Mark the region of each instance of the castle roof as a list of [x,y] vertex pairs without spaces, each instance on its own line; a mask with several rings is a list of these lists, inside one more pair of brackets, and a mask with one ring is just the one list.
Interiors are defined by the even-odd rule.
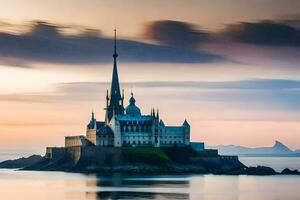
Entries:
[[183,124],[183,126],[190,126],[186,119],[185,120]]
[[105,125],[105,122],[101,121],[96,121],[95,119],[91,119],[91,120],[87,126],[89,129],[93,129],[95,127],[95,123],[98,130],[99,127],[101,127]]
[[112,135],[113,133],[113,132],[109,126],[105,125],[103,126],[102,126],[98,128],[98,127],[97,125],[97,129],[96,133],[102,135]]
[[140,112],[139,106],[138,108],[135,104],[136,101],[134,97],[133,98],[133,93],[131,93],[131,98],[129,100],[129,104],[126,108],[126,114],[129,115],[133,116],[137,116],[141,115],[141,110]]
[[134,116],[126,114],[124,115],[119,115],[115,116],[117,117],[117,120],[122,121],[151,121],[153,120],[153,116],[149,115],[138,115]]

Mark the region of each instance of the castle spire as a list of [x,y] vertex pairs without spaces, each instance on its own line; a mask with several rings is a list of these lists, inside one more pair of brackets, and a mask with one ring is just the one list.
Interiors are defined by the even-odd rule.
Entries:
[[106,109],[107,115],[106,113],[107,120],[105,120],[109,122],[112,117],[114,113],[117,114],[124,114],[123,99],[121,95],[119,82],[117,64],[117,56],[118,58],[117,49],[117,45],[116,32],[116,28],[114,31],[114,44],[113,63],[113,69],[112,78],[110,95],[108,99],[109,99],[109,104]]
[[116,37],[116,29],[114,29],[114,52],[113,57],[115,60],[118,56],[116,48],[116,42],[117,44]]
[[118,58],[116,43],[116,28],[114,31],[114,49],[113,60],[114,58],[113,69],[112,81],[111,90],[111,96],[116,95],[118,97],[120,96],[121,98],[120,90],[118,74],[117,65],[117,56]]

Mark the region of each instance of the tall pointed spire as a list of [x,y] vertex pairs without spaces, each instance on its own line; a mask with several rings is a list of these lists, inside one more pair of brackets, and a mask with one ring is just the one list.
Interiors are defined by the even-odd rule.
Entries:
[[114,52],[113,57],[115,60],[118,56],[116,48],[116,42],[117,44],[116,35],[116,29],[114,29]]
[[113,69],[112,81],[111,90],[111,95],[113,95],[120,96],[121,98],[120,90],[118,74],[117,65],[117,56],[118,58],[116,43],[116,28],[114,31],[114,47],[113,60],[114,58]]
[[108,99],[109,99],[109,104],[106,109],[107,111],[106,118],[107,116],[108,120],[105,120],[109,122],[112,117],[114,113],[117,114],[124,114],[123,99],[121,95],[119,82],[117,66],[117,56],[118,58],[117,49],[117,45],[116,32],[116,28],[114,31],[114,44],[113,63],[113,68],[112,79],[110,95]]

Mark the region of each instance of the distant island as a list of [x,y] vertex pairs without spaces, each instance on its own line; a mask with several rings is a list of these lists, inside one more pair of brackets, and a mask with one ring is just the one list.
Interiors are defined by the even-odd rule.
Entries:
[[267,156],[274,157],[278,156],[277,157],[281,156],[286,157],[300,157],[300,150],[296,150],[294,151],[289,148],[281,142],[276,140],[274,145],[270,147],[261,147],[253,148],[241,146],[231,145],[208,146],[208,148],[217,149],[221,155],[229,155],[248,156],[260,156],[269,157]]

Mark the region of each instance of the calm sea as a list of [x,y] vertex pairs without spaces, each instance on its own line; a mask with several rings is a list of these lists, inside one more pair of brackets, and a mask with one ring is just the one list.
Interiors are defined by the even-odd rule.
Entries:
[[[109,176],[98,176],[94,174],[89,175],[58,172],[42,172],[20,171],[2,169],[0,172],[0,199],[7,200],[83,200],[110,199],[181,199],[206,200],[300,200],[300,176],[227,176],[205,175],[159,175],[151,176],[139,175],[132,176],[117,174],[112,174]],[[240,158],[244,163],[252,165],[262,164],[271,166],[279,170],[285,167],[296,168],[300,169],[300,158]]]
[[298,169],[296,170],[300,171],[300,157],[240,157],[239,160],[247,166],[255,166],[260,165],[267,166],[271,167],[277,171],[281,171],[286,168],[293,169],[293,170]]

